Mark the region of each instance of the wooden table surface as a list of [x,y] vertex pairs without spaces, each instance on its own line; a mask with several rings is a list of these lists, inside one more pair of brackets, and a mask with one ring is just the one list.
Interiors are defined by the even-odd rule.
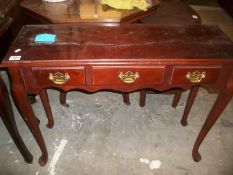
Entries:
[[138,20],[155,12],[159,5],[159,0],[153,0],[153,5],[145,12],[135,8],[132,10],[119,10],[111,8],[108,8],[106,11],[102,9],[102,5],[98,4],[98,17],[94,17],[95,13],[95,8],[94,3],[89,3],[85,1],[77,0],[55,3],[42,2],[41,0],[23,0],[21,3],[21,7],[26,14],[44,23],[51,23],[55,24],[64,23],[81,23],[104,24],[108,23],[108,25],[117,25],[120,23],[130,23]]
[[[232,41],[225,36],[216,25],[211,27],[203,25],[156,25],[131,24],[118,27],[109,27],[82,25],[31,25],[24,27],[24,29],[19,35],[7,55],[15,55],[14,50],[18,47],[25,48],[20,54],[22,59],[16,63],[22,63],[30,61],[31,63],[35,63],[39,61],[53,62],[55,60],[59,62],[62,62],[66,60],[74,61],[79,60],[109,60],[116,59],[120,60],[139,59],[165,60],[172,59],[210,59],[232,59],[233,52]],[[50,33],[56,35],[56,42],[51,44],[39,44],[34,42],[35,36],[41,33]],[[5,63],[13,63],[5,58]],[[33,53],[33,57],[29,57],[31,53]]]

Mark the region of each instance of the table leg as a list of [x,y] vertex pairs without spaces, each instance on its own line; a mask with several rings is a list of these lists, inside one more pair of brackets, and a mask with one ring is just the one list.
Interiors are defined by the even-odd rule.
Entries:
[[[172,104],[172,105],[174,108],[177,107],[178,104],[182,94],[182,90],[179,90],[175,91],[175,93],[174,98]],[[146,94],[147,94],[146,90],[140,90],[140,100],[139,104],[142,108],[143,107],[145,106],[146,98]]]
[[48,96],[47,91],[46,89],[42,89],[39,94],[44,108],[46,115],[48,119],[48,122],[47,127],[49,128],[53,128],[54,124],[53,116],[52,113],[50,105]]
[[31,106],[27,96],[26,90],[23,83],[22,78],[18,69],[14,70],[13,68],[13,70],[9,70],[11,74],[12,82],[12,94],[14,98],[16,104],[22,115],[27,122],[28,125],[37,143],[41,150],[42,154],[40,158],[39,159],[39,163],[42,167],[43,166],[47,163],[48,157],[47,149],[41,132],[39,126],[38,122],[34,114]]
[[172,107],[176,108],[180,100],[182,94],[182,90],[177,90],[174,95],[174,98],[172,103]]
[[146,98],[146,90],[140,90],[140,97],[139,104],[142,108],[143,107],[145,106]]
[[181,125],[186,126],[188,125],[187,118],[188,120],[188,116],[194,101],[198,92],[199,88],[199,86],[195,86],[191,88],[190,91],[186,104],[182,119],[181,120]]
[[67,92],[65,92],[61,91],[60,94],[60,104],[66,107],[69,107],[69,103],[68,105],[66,101],[67,96]]
[[7,89],[3,81],[0,76],[0,115],[7,129],[13,140],[23,157],[26,162],[31,163],[32,163],[33,159],[33,157],[25,145],[18,131],[15,120],[11,103]]
[[195,142],[192,153],[193,159],[197,162],[201,160],[201,156],[198,150],[200,146],[207,134],[219,117],[232,98],[233,94],[233,74],[232,77],[227,86],[227,90],[226,91],[219,94],[209,114],[208,115],[206,120]]
[[127,93],[123,93],[122,95],[123,99],[123,101],[126,105],[130,105],[129,94],[130,93],[125,92]]

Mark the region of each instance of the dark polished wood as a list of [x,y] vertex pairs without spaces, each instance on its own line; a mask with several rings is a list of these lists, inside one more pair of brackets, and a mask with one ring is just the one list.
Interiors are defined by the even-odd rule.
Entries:
[[4,82],[0,76],[0,115],[11,137],[22,155],[25,161],[29,163],[32,163],[33,159],[33,157],[29,151],[28,150],[21,137],[19,133],[16,125],[12,107],[8,92]]
[[38,24],[39,22],[32,18],[28,16],[24,15],[20,7],[20,1],[22,0],[1,0],[0,3],[0,15],[4,17],[9,17],[14,19],[14,23],[12,25],[10,32],[11,32],[11,36],[6,39],[10,42],[12,42],[16,36],[17,36],[19,31],[20,31],[23,26],[23,25],[30,24]]
[[39,160],[40,165],[45,165],[47,161],[48,157],[48,155],[47,151],[43,137],[39,128],[39,123],[33,112],[31,105],[27,96],[27,93],[25,88],[22,82],[24,81],[20,75],[19,69],[15,68],[11,68],[13,69],[9,69],[10,73],[11,74],[18,75],[17,79],[12,79],[11,86],[12,84],[11,90],[12,88],[12,95],[14,99],[16,104],[22,115],[27,122],[28,126],[36,140],[42,152],[42,155]]
[[181,124],[184,126],[188,125],[187,119],[192,106],[198,92],[199,88],[199,86],[195,86],[191,88],[190,91],[187,101],[183,115],[182,119],[181,120]]
[[130,94],[126,92],[122,94],[123,100],[123,101],[126,105],[130,105],[129,95]]
[[9,29],[13,22],[13,19],[11,18],[1,18],[0,16],[0,49],[1,47],[0,52],[0,63],[1,61],[1,60],[7,51],[7,48],[8,50],[10,44],[10,40],[8,38],[10,37],[10,33]]
[[17,5],[17,0],[3,0],[1,1],[0,2],[0,15],[3,16],[7,13],[8,13],[9,9],[11,9],[16,3]]
[[66,100],[67,98],[67,93],[63,91],[61,91],[60,94],[60,104],[64,106],[65,107],[69,107],[69,105]]
[[[11,137],[22,155],[25,161],[29,163],[32,163],[33,159],[33,157],[30,152],[29,152],[20,135],[17,128],[14,116],[12,107],[11,102],[7,88],[4,82],[0,76],[0,116],[2,119]],[[13,18],[0,18],[0,57],[1,59],[6,52],[9,46],[9,40],[6,39],[9,37],[9,31],[8,31],[13,22]],[[0,7],[2,7],[3,3],[4,2],[0,2]],[[1,65],[0,63],[0,67],[1,69]]]
[[220,115],[228,104],[232,98],[233,94],[233,74],[232,72],[230,78],[228,81],[225,88],[226,88],[225,90],[218,94],[218,96],[209,114],[208,115],[206,120],[195,142],[192,153],[194,160],[195,161],[197,162],[201,160],[201,156],[199,152],[199,148],[204,139],[208,133],[209,131],[220,116]]
[[233,0],[218,0],[218,3],[230,14],[233,18]]
[[174,94],[174,98],[172,103],[172,107],[176,108],[177,107],[181,97],[182,93],[182,91],[181,90],[177,90]]
[[[197,86],[208,88],[211,92],[219,94],[218,98],[198,136],[193,149],[193,157],[195,161],[199,160],[200,156],[198,151],[201,143],[206,136],[208,132],[230,100],[233,93],[233,87],[232,83],[233,77],[233,46],[232,41],[225,36],[218,27],[195,25],[126,25],[118,27],[84,26],[86,25],[39,25],[35,26],[26,26],[13,44],[5,58],[2,66],[8,67],[12,83],[12,90],[15,101],[25,119],[27,120],[33,134],[42,152],[39,163],[44,166],[48,157],[47,150],[36,119],[26,95],[29,94],[39,94],[44,88],[54,88],[66,91],[78,89],[90,92],[95,92],[101,90],[113,90],[121,92],[130,92],[145,89],[150,89],[160,91],[166,91],[170,89],[181,89],[186,90],[194,88]],[[35,43],[34,39],[36,35],[43,33],[51,33],[57,35],[56,42],[48,44],[39,43]],[[9,58],[20,54],[21,59],[17,61],[11,61]],[[195,94],[193,90],[193,95],[189,99],[188,110]],[[14,51],[20,47],[22,51],[16,55]],[[46,106],[45,110],[48,110],[49,102],[45,100]]]
[[95,16],[95,6],[93,2],[84,1],[76,0],[68,1],[64,2],[52,3],[43,2],[42,0],[24,0],[21,2],[21,6],[25,14],[29,16],[34,18],[43,23],[59,24],[70,23],[68,24],[86,23],[96,25],[117,25],[126,23],[130,23],[134,22],[143,17],[148,16],[155,12],[158,8],[159,4],[158,0],[153,0],[153,6],[146,11],[145,12],[136,8],[132,10],[120,10],[109,8],[103,11],[102,5],[98,4],[98,17]]
[[39,93],[43,106],[45,110],[46,115],[48,119],[48,122],[47,127],[49,128],[53,128],[54,124],[54,122],[51,109],[49,103],[48,104],[49,99],[46,89],[42,89]]
[[[158,1],[154,1],[153,7],[146,12],[141,12],[135,9],[130,11],[122,10],[115,10],[111,8],[106,9],[104,12],[108,14],[101,18],[94,18],[94,15],[90,15],[91,12],[94,13],[94,9],[93,4],[86,4],[85,8],[90,9],[84,13],[89,14],[89,19],[79,19],[83,15],[80,15],[80,2],[76,0],[71,2],[59,3],[48,3],[40,1],[30,0],[23,0],[21,4],[23,11],[29,16],[33,18],[38,20],[43,23],[54,23],[52,24],[61,23],[86,23],[94,25],[118,25],[118,23],[123,24],[134,22],[141,23],[141,19],[146,16],[151,16],[143,20],[144,23],[148,23],[165,24],[201,24],[201,20],[198,14],[190,7],[181,0],[171,0],[167,1],[165,0],[160,3]],[[60,94],[60,103],[67,107],[66,98],[66,92]],[[111,16],[117,12],[122,13],[122,18],[118,19],[117,16]],[[181,93],[176,90],[174,98],[179,97],[176,95],[181,95]],[[56,13],[54,11],[46,10],[51,8],[52,9],[57,8]],[[179,99],[174,99],[173,102],[178,104]],[[141,99],[141,101],[145,103],[146,99]],[[123,101],[128,97],[123,96]],[[67,11],[64,7],[64,3],[67,7]],[[128,104],[131,102],[127,101],[126,104]],[[158,3],[160,8],[159,7],[157,11]],[[198,17],[194,19],[193,16]],[[109,13],[109,10],[113,12]],[[153,11],[153,17],[151,15]],[[92,8],[92,11],[89,10]],[[150,93],[151,91],[146,92]],[[143,97],[146,98],[146,95]]]
[[140,93],[139,105],[142,107],[146,106],[145,105],[146,99],[146,90],[141,90]]

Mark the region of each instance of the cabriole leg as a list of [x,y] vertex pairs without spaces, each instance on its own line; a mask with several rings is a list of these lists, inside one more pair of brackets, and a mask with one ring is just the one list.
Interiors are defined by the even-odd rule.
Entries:
[[233,94],[233,72],[226,86],[226,90],[221,92],[218,96],[210,112],[207,117],[206,121],[205,121],[199,134],[195,142],[192,153],[193,159],[197,162],[201,160],[201,156],[199,152],[199,148],[204,139],[209,131],[217,120],[221,114],[232,98]]
[[17,68],[13,68],[9,70],[11,75],[12,84],[12,94],[14,98],[16,104],[23,117],[27,123],[38,145],[41,150],[42,154],[39,160],[39,164],[42,166],[43,166],[47,163],[48,157],[47,149],[41,132],[39,126],[38,122],[34,114],[31,106],[27,96],[26,90],[24,86],[20,71]]

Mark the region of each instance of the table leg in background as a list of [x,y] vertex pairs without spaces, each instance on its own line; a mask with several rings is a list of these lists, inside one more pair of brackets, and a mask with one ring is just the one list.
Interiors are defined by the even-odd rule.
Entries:
[[11,103],[7,89],[3,81],[0,76],[0,115],[8,131],[17,147],[21,153],[25,161],[29,163],[32,163],[33,159],[33,157],[25,145],[18,131],[15,120]]

